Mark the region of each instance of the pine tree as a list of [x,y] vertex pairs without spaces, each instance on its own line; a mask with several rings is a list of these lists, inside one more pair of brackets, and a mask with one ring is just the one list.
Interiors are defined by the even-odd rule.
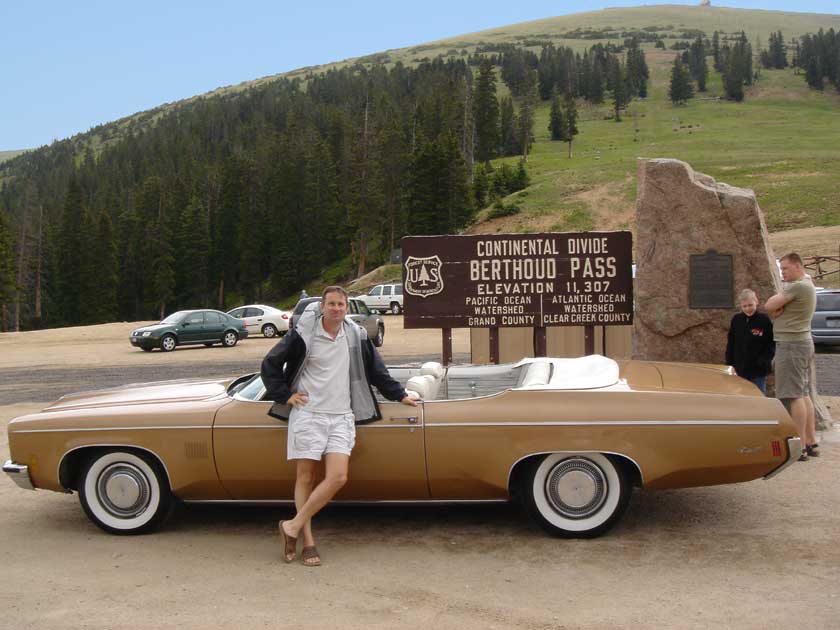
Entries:
[[577,120],[578,114],[574,97],[570,92],[566,92],[564,102],[564,119],[565,127],[564,132],[565,140],[568,144],[568,158],[572,158],[572,145],[574,138],[578,133]]
[[552,141],[564,141],[567,139],[565,135],[566,127],[562,108],[559,95],[555,87],[552,95],[548,129],[550,132],[550,137]]
[[822,91],[824,87],[823,73],[821,67],[819,59],[815,56],[811,56],[808,61],[805,70],[806,81],[811,88]]
[[116,238],[111,217],[108,211],[103,209],[100,213],[97,224],[96,258],[100,266],[99,281],[98,320],[106,322],[112,322],[117,320],[118,314],[118,289],[119,285],[118,266],[118,254]]
[[533,142],[533,132],[535,116],[535,111],[538,103],[537,78],[536,71],[529,69],[526,72],[521,87],[521,96],[519,100],[519,106],[518,135],[520,140],[523,158],[527,161],[530,147]]
[[684,104],[687,100],[693,96],[693,90],[688,69],[683,64],[679,55],[676,55],[674,61],[672,68],[669,89],[669,98],[674,105]]
[[714,70],[718,72],[722,72],[721,53],[720,41],[719,34],[716,29],[713,34],[712,41],[712,48],[713,66]]
[[629,102],[630,98],[627,82],[626,69],[621,61],[617,58],[613,58],[610,71],[610,81],[612,88],[612,96],[614,116],[615,122],[620,122],[621,118],[620,114],[621,110],[625,108]]
[[688,63],[691,75],[696,83],[698,91],[705,93],[708,71],[705,46],[702,37],[699,34],[697,38],[691,45],[688,52],[689,59]]
[[82,242],[82,220],[84,211],[83,192],[77,180],[73,177],[68,185],[60,226],[57,259],[61,262],[57,284],[57,300],[61,321],[66,325],[78,324],[81,320],[81,304],[79,298],[79,287],[81,283],[83,249]]
[[737,48],[732,51],[728,57],[724,74],[724,90],[728,99],[740,102],[744,100],[744,81],[741,73],[742,65],[739,59],[739,53],[736,52]]
[[514,155],[520,152],[520,145],[517,136],[517,129],[518,121],[514,109],[513,100],[509,97],[502,97],[500,105],[500,155],[505,156]]
[[476,159],[481,162],[486,162],[495,157],[498,145],[499,106],[496,95],[496,80],[493,68],[489,61],[485,59],[481,63],[475,85],[474,112],[476,149],[475,150]]
[[476,165],[473,180],[473,192],[476,208],[479,209],[486,207],[488,204],[489,182],[488,172],[492,174],[492,168],[489,164],[480,164]]
[[[14,298],[16,288],[12,238],[10,226],[7,217],[9,214],[7,208],[2,208],[0,211],[0,311],[5,314],[9,305]],[[6,330],[8,325],[6,321],[0,321],[0,330]]]

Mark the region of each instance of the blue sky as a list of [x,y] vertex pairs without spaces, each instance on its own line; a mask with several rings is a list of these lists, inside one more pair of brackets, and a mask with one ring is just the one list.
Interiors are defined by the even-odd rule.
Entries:
[[[514,23],[612,6],[637,6],[641,4],[697,4],[697,0],[663,2],[611,0],[584,4],[564,1],[424,0],[417,2],[370,0],[361,3],[327,0],[305,2],[295,1],[148,0],[141,2],[2,0],[0,4],[0,150],[31,148],[79,133],[99,124],[220,87],[305,66],[325,63],[394,48],[398,48]],[[712,1],[719,6],[836,14],[838,4],[824,0]]]

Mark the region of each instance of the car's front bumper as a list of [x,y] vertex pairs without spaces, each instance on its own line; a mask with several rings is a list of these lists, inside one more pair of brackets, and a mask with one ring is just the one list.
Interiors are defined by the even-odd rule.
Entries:
[[130,337],[130,342],[132,346],[143,348],[158,348],[160,345],[160,339],[151,337]]
[[788,458],[783,464],[764,476],[764,479],[769,479],[777,475],[789,466],[798,460],[802,453],[801,439],[798,437],[792,437],[787,439],[788,451]]
[[19,487],[30,490],[35,490],[35,487],[32,482],[28,470],[28,466],[15,463],[8,459],[3,466],[3,470]]

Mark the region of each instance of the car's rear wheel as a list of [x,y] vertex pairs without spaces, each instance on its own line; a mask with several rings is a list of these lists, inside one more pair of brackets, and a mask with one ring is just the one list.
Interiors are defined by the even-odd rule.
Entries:
[[174,335],[168,334],[163,336],[161,340],[161,350],[165,352],[170,352],[174,350],[177,345],[177,341]]
[[384,327],[380,324],[377,329],[377,334],[372,340],[373,345],[377,347],[381,347],[384,341]]
[[236,345],[239,339],[237,333],[233,331],[226,331],[223,336],[222,342],[225,347],[232,347]]
[[401,313],[402,310],[400,306],[397,302],[392,302],[390,306],[390,311],[393,315],[397,315]]
[[272,338],[278,335],[278,329],[272,324],[265,324],[262,329],[262,334],[267,338]]
[[529,470],[523,477],[522,495],[526,508],[534,520],[550,533],[567,538],[592,538],[609,530],[620,518],[628,506],[631,492],[631,485],[623,469],[607,456],[599,453],[555,453],[533,461]]
[[150,531],[162,524],[171,513],[174,504],[167,479],[159,463],[150,456],[129,451],[110,450],[99,452],[88,459],[81,471],[78,487],[80,503],[88,517],[101,529],[114,534],[138,534]]

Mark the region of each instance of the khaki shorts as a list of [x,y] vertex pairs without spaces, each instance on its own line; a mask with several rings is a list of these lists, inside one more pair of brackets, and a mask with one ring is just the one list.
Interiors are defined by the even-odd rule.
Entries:
[[287,443],[287,460],[302,459],[321,460],[322,455],[326,453],[341,453],[349,456],[355,444],[355,418],[352,413],[342,414],[332,414],[309,411],[295,407],[290,412]]
[[810,393],[811,374],[814,357],[814,348],[813,343],[811,339],[800,341],[777,341],[775,355],[776,397],[780,399],[794,399],[807,397]]

